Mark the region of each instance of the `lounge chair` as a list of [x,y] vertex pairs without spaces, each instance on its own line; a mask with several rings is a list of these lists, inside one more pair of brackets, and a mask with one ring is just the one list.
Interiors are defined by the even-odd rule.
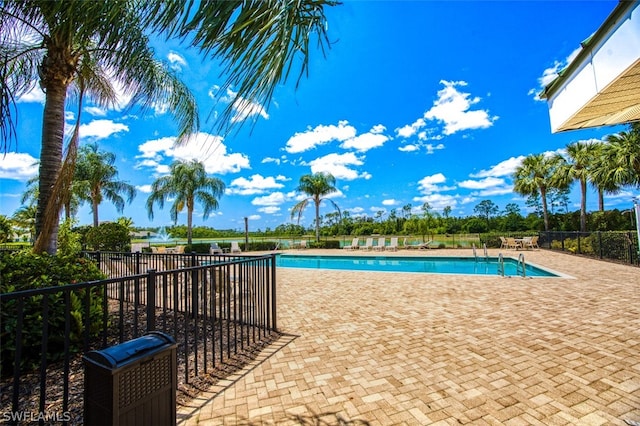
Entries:
[[507,241],[505,237],[501,236],[500,235],[501,244],[500,249],[504,249],[508,248]]
[[538,242],[539,237],[537,236],[527,238],[523,239],[523,243],[522,245],[527,248],[535,249],[539,249]]
[[408,243],[408,239],[406,238],[405,237],[403,244],[404,248],[409,249],[426,249],[430,248],[430,243],[431,245],[432,240],[428,240],[427,242],[419,243]]
[[210,244],[210,254],[222,254],[223,252],[223,251],[216,242]]
[[384,250],[397,251],[398,247],[398,238],[396,237],[391,237],[389,246],[386,246]]
[[359,237],[354,237],[351,244],[343,246],[343,249],[352,250],[358,249],[359,247]]
[[306,249],[308,248],[306,240],[301,240],[298,246],[298,249]]
[[373,250],[381,251],[385,250],[386,242],[386,238],[384,237],[379,237],[378,240],[377,245],[373,247],[375,249]]
[[522,244],[514,238],[512,238],[508,237],[507,239],[506,237],[507,247],[509,249],[513,249],[518,250],[518,248],[522,248]]
[[231,243],[231,247],[230,252],[233,253],[241,253],[242,251],[237,241],[232,241]]
[[419,249],[428,249],[432,248],[429,246],[432,244],[433,240],[428,240],[428,241],[418,244],[417,247]]
[[366,240],[365,245],[361,248],[364,250],[372,250],[374,246],[373,245],[373,239],[372,237],[368,237]]

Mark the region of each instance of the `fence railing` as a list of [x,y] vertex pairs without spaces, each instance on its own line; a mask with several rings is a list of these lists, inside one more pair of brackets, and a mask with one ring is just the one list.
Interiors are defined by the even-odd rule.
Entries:
[[626,263],[633,265],[640,265],[640,255],[638,245],[638,237],[636,231],[623,231],[619,232],[609,231],[584,232],[570,231],[549,231],[539,233],[539,239],[538,243],[540,247],[574,253],[601,259],[609,260]]
[[93,282],[0,294],[0,308],[3,324],[0,333],[0,405],[12,414],[1,413],[9,423],[19,423],[13,416],[20,413],[37,413],[28,418],[44,419],[54,411],[64,423],[81,424],[82,409],[74,411],[73,405],[83,398],[83,378],[81,354],[90,350],[100,349],[132,339],[152,330],[162,331],[173,336],[178,344],[178,384],[187,384],[228,362],[235,356],[262,344],[277,334],[276,285],[275,255],[249,256],[175,254],[85,253],[97,261],[110,278]]

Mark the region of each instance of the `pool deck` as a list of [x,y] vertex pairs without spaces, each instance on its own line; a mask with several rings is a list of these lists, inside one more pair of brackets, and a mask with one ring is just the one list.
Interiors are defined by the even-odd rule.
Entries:
[[[178,425],[453,425],[626,425],[625,420],[640,422],[640,268],[605,262],[544,250],[524,251],[525,260],[570,276],[561,278],[506,278],[495,276],[444,275],[316,270],[278,268],[278,328],[286,334],[245,369],[224,380],[186,406],[178,407]],[[471,249],[461,250],[402,250],[384,255],[472,256]],[[326,250],[290,250],[286,253],[353,254],[358,251]],[[520,252],[500,250],[506,256],[517,257]],[[498,250],[489,250],[489,256],[497,256]]]

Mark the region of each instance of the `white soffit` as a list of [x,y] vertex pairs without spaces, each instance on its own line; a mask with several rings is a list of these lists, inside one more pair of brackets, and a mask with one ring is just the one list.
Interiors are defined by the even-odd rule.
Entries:
[[620,124],[640,120],[640,10],[638,6],[640,2],[636,1],[621,1],[600,29],[587,41],[583,43],[583,49],[574,60],[552,83],[547,86],[540,97],[547,98],[552,132],[556,132]]

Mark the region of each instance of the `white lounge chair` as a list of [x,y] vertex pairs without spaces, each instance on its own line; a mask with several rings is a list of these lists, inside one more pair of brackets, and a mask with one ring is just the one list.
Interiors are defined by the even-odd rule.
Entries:
[[301,240],[298,246],[298,249],[306,249],[308,248],[306,240]]
[[365,242],[365,244],[366,245],[362,246],[362,250],[372,250],[374,246],[373,245],[373,239],[372,237],[368,237]]
[[231,247],[230,252],[233,253],[238,253],[242,252],[242,251],[237,241],[232,241],[231,243]]
[[386,249],[384,250],[397,251],[398,247],[398,238],[396,237],[391,237],[390,240],[390,244],[384,248]]
[[343,249],[351,250],[358,249],[359,247],[359,237],[354,237],[351,244],[343,246]]
[[223,252],[223,251],[216,242],[210,244],[210,254],[222,254]]
[[378,251],[382,251],[385,250],[386,242],[386,238],[384,237],[380,237],[379,236],[378,241],[376,246],[374,246],[374,250]]

